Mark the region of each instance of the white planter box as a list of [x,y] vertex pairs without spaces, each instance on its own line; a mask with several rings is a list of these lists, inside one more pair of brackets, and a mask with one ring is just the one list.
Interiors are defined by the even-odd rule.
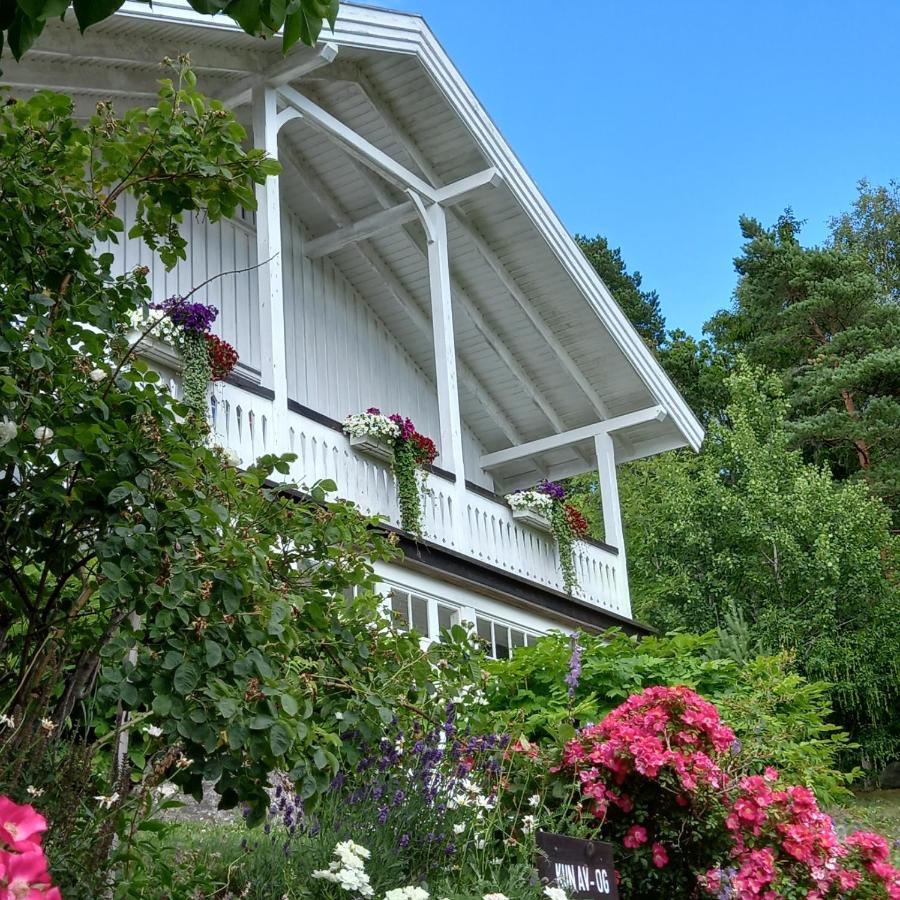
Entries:
[[531,510],[522,508],[524,509],[512,509],[512,515],[514,520],[528,527],[548,533],[552,533],[552,526],[550,520],[544,516]]
[[[180,373],[183,367],[183,360],[180,352],[170,345],[148,335],[141,340],[136,352],[137,356],[166,367]],[[130,330],[127,336],[128,344],[132,346],[140,339],[141,332],[137,330]]]
[[350,447],[355,451],[388,463],[393,463],[394,455],[393,447],[385,441],[377,437],[370,435],[364,435],[360,436],[349,436]]

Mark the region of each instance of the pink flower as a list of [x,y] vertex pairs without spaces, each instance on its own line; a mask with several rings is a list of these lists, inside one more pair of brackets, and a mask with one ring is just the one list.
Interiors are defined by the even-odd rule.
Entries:
[[652,846],[652,857],[654,865],[658,868],[663,868],[668,864],[669,858],[665,847],[660,843],[654,842]]
[[39,847],[22,853],[4,853],[0,860],[0,879],[7,883],[5,896],[12,900],[41,900],[47,896],[41,888],[49,886],[50,880],[47,863],[43,852]]
[[14,802],[5,796],[0,796],[0,841],[4,842],[12,849],[22,852],[26,852],[40,845],[41,838],[40,833],[47,829],[46,820],[30,805],[21,805]]
[[648,841],[648,835],[645,827],[640,825],[634,825],[628,831],[622,842],[626,848],[635,849]]

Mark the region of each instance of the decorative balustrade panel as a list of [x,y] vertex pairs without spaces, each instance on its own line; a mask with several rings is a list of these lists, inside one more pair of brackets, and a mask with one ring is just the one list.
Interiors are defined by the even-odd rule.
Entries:
[[[389,465],[352,450],[344,433],[290,411],[277,432],[272,401],[230,384],[216,384],[211,392],[210,417],[214,442],[233,451],[244,466],[266,453],[295,453],[298,458],[292,467],[291,480],[305,486],[327,478],[337,484],[337,495],[357,504],[364,513],[381,516],[393,526],[400,527],[400,517],[395,484]],[[443,547],[538,584],[561,591],[563,585],[556,546],[552,536],[516,522],[506,504],[433,474],[426,476],[423,537]],[[578,541],[574,555],[579,586],[575,596],[619,615],[629,616],[627,590],[619,556],[595,545]],[[176,397],[180,390],[178,374],[158,366]]]

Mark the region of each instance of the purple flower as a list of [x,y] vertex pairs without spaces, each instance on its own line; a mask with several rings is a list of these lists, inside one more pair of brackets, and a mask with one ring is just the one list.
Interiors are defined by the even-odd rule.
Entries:
[[732,742],[730,748],[731,752],[736,755],[740,753],[742,748],[742,742],[736,737]]
[[406,441],[410,440],[415,431],[415,427],[413,423],[408,417],[404,418],[398,413],[394,413],[388,418],[399,427],[400,431],[399,440]]
[[536,488],[536,491],[546,495],[557,501],[564,501],[566,494],[565,488],[560,483],[542,480]]
[[371,407],[366,410],[366,414],[375,415],[381,415],[381,410],[376,407]]
[[169,317],[174,324],[189,332],[202,333],[208,332],[218,313],[217,308],[200,303],[189,303],[183,298],[175,296],[167,299],[161,304],[154,304],[152,308],[162,310]]
[[578,631],[571,636],[571,652],[568,671],[564,679],[568,687],[568,694],[570,699],[574,697],[579,681],[582,669],[581,664],[582,646],[580,645]]
[[388,816],[388,809],[385,805],[379,809],[378,820],[377,818],[378,824],[383,825],[386,823]]
[[397,845],[401,848],[404,848],[408,846],[410,842],[410,838],[409,834],[404,833],[400,838]]

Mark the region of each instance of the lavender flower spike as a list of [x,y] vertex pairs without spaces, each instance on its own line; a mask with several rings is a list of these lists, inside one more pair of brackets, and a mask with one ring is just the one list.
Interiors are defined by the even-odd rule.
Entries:
[[564,679],[568,687],[568,694],[570,698],[573,698],[578,685],[581,673],[581,663],[582,647],[579,641],[579,632],[574,632],[570,639],[571,643],[571,653],[569,663],[569,670]]

